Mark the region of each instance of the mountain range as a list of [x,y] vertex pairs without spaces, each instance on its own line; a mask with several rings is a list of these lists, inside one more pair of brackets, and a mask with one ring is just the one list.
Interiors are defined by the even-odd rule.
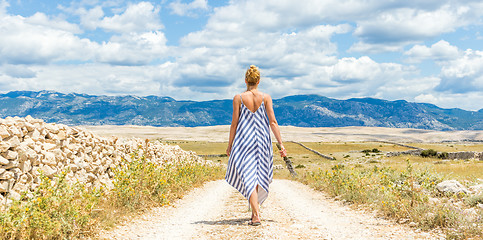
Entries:
[[[13,91],[5,94],[0,94],[0,117],[15,116],[23,117],[30,115],[35,118],[40,118],[48,122],[63,123],[69,125],[140,125],[163,126],[185,126],[189,127],[217,125],[227,125],[231,123],[232,109],[232,100],[192,101],[178,101],[170,97],[150,96],[142,97],[129,95],[119,96],[101,96],[72,93],[67,94],[51,91]],[[306,127],[328,127],[361,126],[407,128],[442,130],[483,130],[483,109],[476,111],[468,111],[456,108],[450,109],[441,108],[432,104],[408,102],[404,100],[391,101],[372,98],[355,98],[344,100],[339,100],[317,95],[295,95],[273,100],[274,110],[279,124]]]

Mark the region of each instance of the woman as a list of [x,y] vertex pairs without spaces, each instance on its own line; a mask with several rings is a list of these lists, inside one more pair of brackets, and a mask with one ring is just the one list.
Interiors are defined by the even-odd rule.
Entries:
[[270,127],[282,149],[280,152],[281,156],[286,156],[286,151],[283,146],[280,131],[273,110],[272,100],[270,96],[259,91],[258,87],[260,80],[260,72],[256,66],[252,65],[246,72],[245,79],[247,90],[244,92],[235,96],[233,100],[233,114],[228,146],[226,152],[229,157],[227,170],[225,178],[227,182],[245,196],[249,201],[252,211],[251,221],[248,224],[256,226],[261,224],[259,205],[263,203],[268,196],[268,189],[273,177],[273,159],[272,144],[269,127]]

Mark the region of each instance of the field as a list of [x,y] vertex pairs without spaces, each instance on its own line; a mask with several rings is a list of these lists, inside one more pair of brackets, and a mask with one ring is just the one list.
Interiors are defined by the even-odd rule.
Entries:
[[[384,153],[394,151],[405,151],[410,149],[398,145],[376,142],[303,142],[304,145],[319,152],[336,158],[335,161],[328,160],[307,150],[299,145],[291,142],[284,143],[294,167],[297,167],[297,172],[302,175],[306,172],[318,169],[330,169],[337,164],[342,164],[353,167],[371,167],[378,166],[380,167],[389,166],[399,170],[406,168],[406,159],[409,159],[416,169],[427,170],[436,172],[447,178],[473,182],[479,178],[483,178],[483,161],[467,160],[442,161],[441,159],[404,155],[392,157],[386,157]],[[183,149],[196,152],[199,155],[220,155],[225,153],[227,143],[221,142],[191,141],[177,141],[171,140],[166,142],[172,144],[177,144]],[[438,151],[451,151],[452,148],[456,151],[483,151],[483,143],[477,143],[406,143],[407,145],[421,147],[427,149],[434,149]],[[289,177],[287,169],[274,169],[274,178],[285,178]],[[206,157],[206,159],[227,164],[228,157]],[[279,156],[275,154],[274,161],[275,165],[284,165],[283,159]],[[381,153],[371,153],[367,155],[361,151],[366,150],[378,149]]]

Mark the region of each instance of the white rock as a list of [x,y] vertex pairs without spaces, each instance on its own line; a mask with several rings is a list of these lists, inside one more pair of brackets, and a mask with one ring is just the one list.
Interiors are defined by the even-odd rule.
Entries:
[[28,137],[29,135],[31,139],[35,141],[38,141],[43,138],[40,133],[38,129],[34,129],[33,131],[28,134]]
[[10,190],[10,194],[12,191],[18,192],[20,193],[25,191],[28,190],[28,186],[27,185],[23,183],[17,182],[13,187],[11,191]]
[[14,178],[15,174],[13,172],[9,171],[6,171],[1,174],[0,175],[0,179],[5,180],[9,180]]
[[55,154],[51,152],[43,151],[42,150],[42,154],[44,157],[41,161],[41,163],[51,166],[55,166],[57,164],[55,156]]
[[0,140],[0,153],[5,152],[10,148],[10,143],[5,141]]
[[10,126],[8,129],[8,130],[10,133],[10,135],[14,135],[18,137],[23,137],[23,133],[20,129],[15,126]]
[[25,120],[30,123],[33,124],[37,123],[39,124],[45,122],[41,119],[35,119],[29,115],[25,117]]
[[7,169],[8,170],[13,168],[17,168],[19,166],[19,162],[15,160],[13,161],[9,161],[9,163],[8,164],[3,166],[3,168]]
[[44,143],[42,146],[43,150],[44,150],[48,151],[56,148],[57,146],[54,144],[48,143]]
[[23,142],[21,142],[30,148],[32,148],[33,149],[36,144],[34,140],[32,140],[32,138],[28,136],[25,136]]
[[1,125],[0,126],[0,139],[3,139],[8,137],[11,136],[11,135],[5,126]]
[[19,167],[23,173],[28,172],[32,169],[32,165],[30,160],[27,160],[19,163]]
[[468,192],[468,190],[461,184],[456,180],[446,180],[436,185],[436,189],[441,192],[446,193],[457,193],[462,192],[467,194]]
[[18,156],[18,153],[15,151],[8,150],[6,153],[2,154],[2,156],[9,160],[17,160]]
[[28,122],[26,122],[25,125],[25,127],[29,132],[34,130],[35,128],[36,127],[32,124]]
[[39,171],[40,171],[46,176],[50,178],[51,178],[56,174],[57,170],[47,165],[43,165],[45,166],[40,167]]
[[3,140],[6,141],[10,144],[11,149],[12,148],[14,148],[20,145],[20,141],[18,137],[16,136],[13,136],[9,137]]
[[65,140],[67,137],[66,132],[64,130],[60,130],[58,134],[57,135],[58,140]]
[[9,162],[7,159],[0,155],[0,164],[3,165],[7,165]]
[[56,134],[59,132],[59,127],[55,124],[46,124],[45,127],[49,132]]
[[9,181],[0,181],[0,191],[1,193],[5,193],[9,191],[10,190],[9,187]]

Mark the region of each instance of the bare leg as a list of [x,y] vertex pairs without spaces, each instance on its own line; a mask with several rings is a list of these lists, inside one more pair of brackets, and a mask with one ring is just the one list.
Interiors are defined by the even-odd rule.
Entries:
[[260,211],[258,201],[258,184],[255,190],[254,190],[250,196],[249,201],[252,211],[252,219],[251,217],[252,222],[260,222]]

